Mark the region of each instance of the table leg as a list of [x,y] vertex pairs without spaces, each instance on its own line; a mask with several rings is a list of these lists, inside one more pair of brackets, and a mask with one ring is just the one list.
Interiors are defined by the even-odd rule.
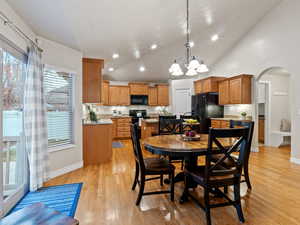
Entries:
[[[185,159],[185,167],[190,170],[191,170],[197,167],[198,156],[191,156]],[[191,180],[192,179],[187,179],[185,185],[186,185],[185,190],[187,187],[187,189],[191,188],[195,188],[197,187],[197,183]],[[180,203],[183,203],[188,201],[188,197],[185,192],[184,190],[180,198]],[[183,181],[184,179],[184,172],[183,174]]]

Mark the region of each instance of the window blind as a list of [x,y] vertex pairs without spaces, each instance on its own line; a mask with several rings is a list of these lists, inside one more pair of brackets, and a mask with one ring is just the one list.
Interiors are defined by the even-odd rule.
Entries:
[[63,145],[72,144],[73,142],[73,99],[73,89],[73,75],[68,73],[53,71],[55,70],[45,69],[44,72],[44,88],[47,106],[48,132],[48,144],[49,148]]

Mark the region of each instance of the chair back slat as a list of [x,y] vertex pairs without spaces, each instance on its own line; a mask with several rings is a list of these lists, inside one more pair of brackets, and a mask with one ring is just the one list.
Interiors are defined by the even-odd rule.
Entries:
[[[206,158],[205,171],[205,178],[208,182],[212,177],[221,176],[231,175],[233,177],[240,179],[242,172],[242,168],[245,161],[243,156],[237,159],[233,158],[231,153],[238,152],[244,156],[246,151],[247,151],[248,141],[249,128],[245,127],[243,128],[219,129],[210,128],[209,132],[208,147],[208,153]],[[226,160],[229,160],[232,166],[229,168],[225,168],[222,163]],[[227,139],[227,143],[232,143],[231,146],[224,146],[221,140]],[[218,161],[214,162],[212,156],[214,154],[220,155]]]
[[247,139],[248,139],[248,143],[246,152],[244,154],[240,155],[240,157],[244,157],[244,161],[245,160],[247,164],[248,159],[249,160],[251,149],[252,142],[254,130],[254,124],[256,124],[252,121],[235,121],[231,120],[230,122],[230,126],[231,128],[240,127],[245,127],[249,128],[249,131]]
[[145,168],[143,155],[140,143],[138,129],[138,124],[136,123],[131,125],[131,137],[135,159],[139,165],[141,170],[144,170]]
[[176,119],[176,116],[160,116],[159,119],[159,135],[179,134],[181,134],[183,133],[182,128],[182,120],[180,119]]

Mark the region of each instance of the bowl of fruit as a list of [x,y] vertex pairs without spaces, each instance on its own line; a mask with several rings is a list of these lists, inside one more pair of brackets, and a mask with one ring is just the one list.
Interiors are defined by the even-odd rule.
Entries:
[[185,123],[190,124],[197,124],[198,122],[198,120],[192,119],[185,119],[185,121],[184,119]]
[[185,141],[199,141],[200,139],[200,135],[198,134],[194,131],[187,131],[182,135],[182,139]]

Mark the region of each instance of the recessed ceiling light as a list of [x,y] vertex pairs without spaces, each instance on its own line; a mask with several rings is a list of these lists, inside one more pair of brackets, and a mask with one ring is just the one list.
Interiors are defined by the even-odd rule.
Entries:
[[192,40],[190,43],[190,47],[192,48],[196,45],[195,44]]
[[112,56],[113,59],[115,59],[119,58],[119,54],[118,53],[114,53]]
[[216,41],[219,39],[219,36],[220,35],[216,34],[211,37],[211,41],[215,42]]
[[145,67],[143,66],[142,66],[139,68],[140,72],[144,72],[145,71]]
[[154,50],[158,47],[157,44],[153,44],[152,46],[151,44],[151,49]]
[[112,68],[111,66],[108,70],[109,72],[113,72],[114,70],[113,66]]

